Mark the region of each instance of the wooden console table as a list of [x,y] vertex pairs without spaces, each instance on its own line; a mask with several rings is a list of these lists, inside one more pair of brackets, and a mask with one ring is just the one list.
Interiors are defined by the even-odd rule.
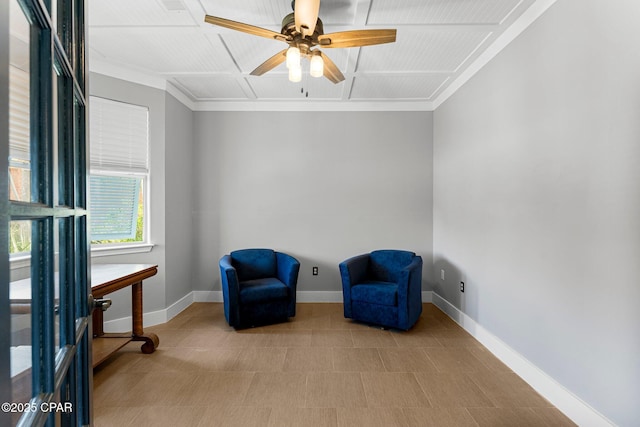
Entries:
[[141,347],[142,352],[146,354],[153,353],[160,343],[157,335],[153,333],[143,333],[143,296],[142,281],[157,274],[157,265],[145,264],[96,264],[91,267],[92,292],[94,299],[99,299],[111,293],[129,286],[132,288],[132,331],[125,333],[105,333],[103,325],[103,312],[99,307],[93,310],[93,367],[97,366],[115,352],[131,341],[143,341],[144,343]]
[[[143,333],[143,298],[142,281],[157,274],[157,265],[147,264],[97,264],[91,266],[92,294],[95,299],[99,299],[111,293],[129,286],[132,288],[132,331],[125,333],[105,333],[103,326],[103,311],[99,308],[93,310],[93,354],[92,363],[94,368],[115,352],[131,341],[143,341],[142,352],[147,354],[153,353],[160,343],[157,335],[153,333]],[[31,278],[10,282],[11,315],[31,315]],[[30,369],[30,363],[26,363],[20,371]],[[30,344],[26,342],[24,351],[30,351]],[[57,301],[58,286],[55,286],[55,297]],[[30,358],[19,357],[28,362]],[[29,326],[31,322],[25,322],[25,326]],[[17,347],[13,350],[18,351]]]

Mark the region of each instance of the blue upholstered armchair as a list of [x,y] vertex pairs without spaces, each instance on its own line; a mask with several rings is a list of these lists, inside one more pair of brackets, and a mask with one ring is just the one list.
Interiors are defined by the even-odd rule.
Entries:
[[339,267],[342,280],[344,304],[344,317],[392,328],[407,330],[411,328],[418,320],[422,311],[422,297],[421,281],[423,261],[421,257],[412,252],[396,250],[380,250],[353,257],[340,263]]
[[230,326],[237,328],[241,328],[264,324],[286,321],[289,317],[295,317],[296,299],[296,289],[300,263],[292,256],[269,249],[245,249],[236,251],[222,257],[219,263],[221,276],[225,317]]

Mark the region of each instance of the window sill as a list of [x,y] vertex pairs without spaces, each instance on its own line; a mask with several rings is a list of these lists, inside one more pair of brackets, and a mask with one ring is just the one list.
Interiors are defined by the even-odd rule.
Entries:
[[14,270],[24,268],[26,268],[30,266],[31,256],[29,255],[22,255],[20,256],[10,257],[10,270]]
[[[153,244],[146,243],[144,244],[114,245],[114,246],[91,248],[91,257],[100,257],[132,254],[139,253],[147,253],[151,252],[154,246]],[[10,258],[10,269],[15,270],[23,268],[29,268],[31,260],[31,255],[23,255]]]
[[154,245],[149,243],[143,244],[137,244],[119,245],[100,247],[91,247],[91,257],[100,257],[132,254],[139,253],[147,253],[152,251]]

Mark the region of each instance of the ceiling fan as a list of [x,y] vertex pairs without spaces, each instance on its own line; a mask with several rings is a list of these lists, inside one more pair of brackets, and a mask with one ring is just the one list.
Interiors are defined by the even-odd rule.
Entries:
[[327,48],[344,48],[365,46],[396,42],[396,29],[378,29],[346,31],[324,34],[322,21],[318,17],[320,5],[320,0],[293,0],[291,4],[294,12],[284,17],[280,33],[259,27],[214,16],[206,15],[205,22],[250,34],[280,41],[286,42],[290,47],[279,52],[267,60],[249,74],[256,76],[260,76],[276,67],[285,61],[289,70],[289,80],[296,82],[301,80],[301,69],[300,58],[304,57],[310,61],[310,74],[315,77],[325,77],[336,84],[344,80],[344,76],[333,61],[316,47]]

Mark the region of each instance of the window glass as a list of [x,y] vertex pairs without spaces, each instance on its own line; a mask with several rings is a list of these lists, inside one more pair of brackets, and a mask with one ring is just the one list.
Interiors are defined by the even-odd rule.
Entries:
[[91,219],[90,226],[92,243],[102,244],[112,243],[143,242],[144,206],[143,178],[134,176],[91,175],[90,180]]
[[[11,270],[10,287],[10,316],[11,320],[10,333],[10,340],[11,344],[10,351],[12,390],[12,401],[16,403],[28,402],[32,393],[32,302],[31,294],[32,286],[29,267]],[[12,244],[20,244],[12,240],[14,236],[21,236],[22,241],[29,243],[19,247],[19,252],[31,252],[31,239],[32,221],[10,221]],[[12,422],[15,424],[21,413],[16,413]],[[14,229],[20,231],[14,233]]]
[[11,200],[27,202],[31,201],[31,163],[30,140],[30,26],[24,14],[16,1],[10,1],[10,56],[9,79],[9,192]]

